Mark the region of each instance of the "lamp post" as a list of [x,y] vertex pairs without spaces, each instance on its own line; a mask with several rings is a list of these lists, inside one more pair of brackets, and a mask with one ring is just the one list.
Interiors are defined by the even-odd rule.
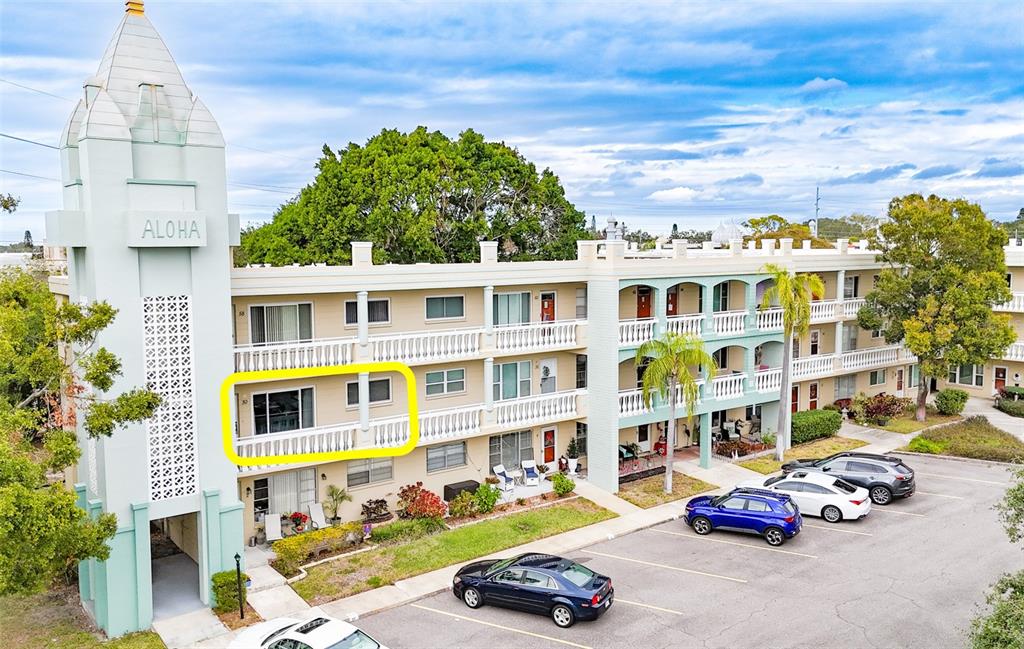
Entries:
[[241,578],[240,561],[241,557],[239,553],[235,553],[234,557],[236,564],[236,580],[238,596],[240,619],[244,619],[244,603],[243,590]]

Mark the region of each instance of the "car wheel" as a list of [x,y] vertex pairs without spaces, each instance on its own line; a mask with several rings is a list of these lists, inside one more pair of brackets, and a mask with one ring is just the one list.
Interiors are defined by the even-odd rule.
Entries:
[[768,527],[764,533],[764,537],[767,543],[772,546],[781,546],[785,541],[785,535],[782,529],[775,527]]
[[467,587],[463,594],[463,600],[467,606],[473,609],[479,608],[483,603],[482,597],[479,591],[473,587]]
[[888,487],[882,486],[877,486],[870,489],[870,498],[872,503],[883,506],[891,503],[893,496],[892,492]]
[[692,526],[695,532],[700,535],[705,535],[710,534],[713,528],[711,521],[707,517],[699,516],[692,520]]
[[575,621],[575,617],[572,611],[568,606],[561,604],[554,606],[551,612],[552,619],[557,626],[561,628],[567,628],[573,625]]
[[841,510],[835,506],[830,505],[823,508],[821,515],[824,520],[830,523],[837,523],[843,520],[843,516]]

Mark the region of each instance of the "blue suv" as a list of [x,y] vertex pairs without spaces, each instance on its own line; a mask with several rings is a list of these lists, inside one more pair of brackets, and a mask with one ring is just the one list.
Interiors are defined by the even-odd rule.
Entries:
[[792,502],[789,495],[773,491],[749,488],[736,488],[725,494],[718,496],[699,496],[692,499],[686,504],[686,521],[698,535],[706,535],[719,528],[750,532],[763,536],[769,545],[779,546],[800,532],[802,521],[797,505]]

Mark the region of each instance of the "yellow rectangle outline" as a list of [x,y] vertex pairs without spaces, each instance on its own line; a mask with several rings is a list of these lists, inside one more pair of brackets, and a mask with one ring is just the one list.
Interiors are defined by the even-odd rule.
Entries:
[[[220,390],[220,404],[223,445],[226,456],[237,466],[252,466],[352,460],[380,457],[395,457],[407,454],[417,446],[419,439],[418,400],[415,377],[410,367],[403,363],[392,361],[382,361],[320,367],[236,372],[230,375],[222,382]],[[295,379],[363,373],[364,372],[399,372],[406,380],[409,426],[409,440],[400,447],[374,448],[255,457],[240,457],[235,451],[233,441],[234,428],[231,413],[231,399],[235,384],[288,379]]]

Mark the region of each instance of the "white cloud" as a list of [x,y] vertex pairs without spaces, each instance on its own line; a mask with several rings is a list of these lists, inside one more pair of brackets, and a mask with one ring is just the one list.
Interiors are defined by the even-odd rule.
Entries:
[[689,202],[694,200],[702,195],[701,191],[687,186],[680,186],[669,189],[655,191],[647,196],[648,199],[658,202]]
[[849,86],[846,82],[834,77],[826,79],[820,77],[817,77],[805,83],[798,88],[798,94],[806,96],[815,96],[834,93],[844,90]]

